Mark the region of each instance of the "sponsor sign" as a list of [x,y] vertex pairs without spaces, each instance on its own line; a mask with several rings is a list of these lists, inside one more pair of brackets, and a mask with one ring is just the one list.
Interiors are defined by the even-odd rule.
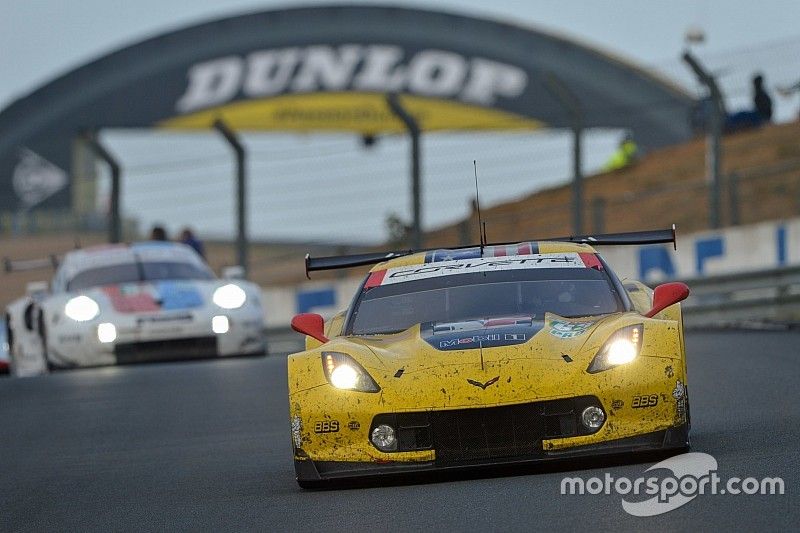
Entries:
[[584,334],[595,322],[574,322],[559,320],[552,320],[550,323],[550,334],[561,339],[569,339],[577,337]]
[[360,91],[374,93],[404,92],[434,97],[454,98],[465,102],[488,106],[494,103],[498,97],[513,98],[523,93],[529,81],[525,71],[516,66],[480,57],[469,57],[456,52],[437,49],[424,49],[408,56],[403,47],[380,43],[370,44],[349,43],[336,46],[322,45],[255,50],[246,55],[226,55],[190,65],[187,73],[188,85],[174,107],[181,114],[228,103],[241,94],[246,98],[261,98],[290,93],[311,93],[323,91]]
[[504,259],[500,258],[482,258],[447,261],[425,264],[391,268],[384,271],[380,285],[386,285],[452,275],[488,272],[545,268],[586,268],[578,253],[562,253],[560,254],[535,254],[515,256]]
[[[694,100],[654,77],[642,76],[634,66],[567,39],[520,26],[456,14],[389,6],[354,5],[293,8],[258,12],[198,24],[146,40],[96,59],[54,80],[0,112],[0,210],[17,211],[46,200],[48,207],[68,207],[72,198],[69,181],[61,171],[72,168],[72,144],[81,131],[114,128],[209,128],[217,117],[236,130],[307,131],[349,131],[365,134],[403,132],[403,123],[388,110],[386,94],[395,93],[425,131],[534,129],[545,126],[568,127],[573,118],[541,84],[542,73],[553,73],[578,95],[591,94],[593,113],[587,113],[585,126],[632,129],[639,143],[647,147],[671,144],[690,137],[691,129],[687,117]],[[638,102],[660,102],[655,113],[619,113],[618,95],[629,94]],[[45,165],[35,157],[18,157],[22,146],[53,164]]]
[[451,323],[440,323],[432,322],[420,324],[421,338],[434,348],[442,351],[475,349],[517,345],[528,341],[542,329],[542,322],[535,322],[529,317],[511,317],[506,318],[482,319]]

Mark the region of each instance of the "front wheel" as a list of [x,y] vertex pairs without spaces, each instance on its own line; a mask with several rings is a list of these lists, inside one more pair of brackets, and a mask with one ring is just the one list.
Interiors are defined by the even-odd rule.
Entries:
[[47,334],[44,317],[44,313],[40,311],[38,319],[38,329],[41,342],[42,346],[42,350],[41,354],[44,362],[44,366],[48,371],[52,371],[53,367],[48,357],[47,338]]

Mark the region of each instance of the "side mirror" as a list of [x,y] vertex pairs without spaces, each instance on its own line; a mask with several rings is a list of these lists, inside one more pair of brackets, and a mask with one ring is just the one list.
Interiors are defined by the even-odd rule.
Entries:
[[686,284],[679,282],[672,282],[658,285],[654,291],[652,309],[645,314],[646,317],[651,318],[666,308],[685,299],[689,296],[689,289]]
[[27,283],[26,288],[26,294],[29,296],[35,296],[45,294],[49,291],[49,287],[47,282],[41,281],[36,281]]
[[291,322],[291,328],[302,334],[313,337],[315,339],[323,343],[328,342],[329,339],[324,335],[324,321],[321,315],[314,313],[303,313],[294,316]]
[[244,267],[238,265],[223,267],[221,275],[222,279],[233,280],[239,280],[244,279]]

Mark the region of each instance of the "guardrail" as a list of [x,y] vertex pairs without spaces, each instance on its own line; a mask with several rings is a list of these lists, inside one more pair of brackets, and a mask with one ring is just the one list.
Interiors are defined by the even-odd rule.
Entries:
[[281,327],[277,328],[269,328],[265,331],[267,342],[267,354],[271,356],[276,355],[282,356],[301,351],[305,349],[305,337],[288,327]]
[[800,323],[800,267],[793,266],[762,271],[728,274],[683,280],[691,288],[691,295],[683,305],[684,319],[687,327],[728,326],[778,323],[783,324]]
[[[769,270],[720,275],[683,280],[690,287],[691,295],[682,305],[685,324],[689,328],[719,327],[787,325],[800,322],[800,265]],[[267,329],[268,350],[271,355],[282,355],[303,350],[304,337],[287,327]]]

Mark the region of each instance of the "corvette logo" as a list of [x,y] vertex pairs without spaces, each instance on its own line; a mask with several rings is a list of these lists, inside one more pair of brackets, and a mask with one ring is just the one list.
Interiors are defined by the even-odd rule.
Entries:
[[484,383],[470,379],[467,379],[467,382],[470,384],[480,388],[483,390],[495,383],[499,380],[499,376],[492,378]]

